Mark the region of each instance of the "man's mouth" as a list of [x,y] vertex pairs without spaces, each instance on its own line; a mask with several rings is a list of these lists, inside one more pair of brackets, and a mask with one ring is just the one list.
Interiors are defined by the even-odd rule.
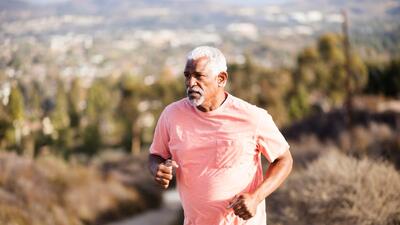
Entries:
[[200,96],[202,94],[200,92],[192,90],[189,90],[188,93],[188,95],[196,95]]
[[200,95],[200,92],[194,91],[188,91],[189,96],[190,95],[195,94]]

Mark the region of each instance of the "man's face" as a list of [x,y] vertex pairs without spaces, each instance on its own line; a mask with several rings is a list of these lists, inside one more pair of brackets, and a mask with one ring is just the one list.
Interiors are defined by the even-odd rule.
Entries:
[[211,68],[209,68],[208,63],[209,59],[206,57],[201,57],[196,60],[188,60],[186,64],[184,72],[185,78],[186,92],[189,99],[191,103],[195,106],[199,106],[206,102],[207,102],[215,98],[217,93],[218,88],[217,77],[212,74]]

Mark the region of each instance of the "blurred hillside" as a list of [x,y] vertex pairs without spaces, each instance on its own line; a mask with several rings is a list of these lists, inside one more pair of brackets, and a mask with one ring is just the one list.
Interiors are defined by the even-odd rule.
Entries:
[[59,158],[49,155],[38,157],[35,161],[9,153],[0,152],[0,224],[37,225],[60,225],[67,224],[72,225],[95,224],[102,224],[147,210],[159,206],[161,202],[161,190],[154,187],[152,179],[141,172],[146,156],[139,158],[130,157],[113,153],[101,156],[85,164],[74,161],[66,162]]
[[[36,55],[25,54],[18,60],[12,59],[5,64],[6,68],[0,73],[1,89],[0,95],[2,102],[0,109],[0,146],[4,149],[16,150],[21,153],[32,156],[49,151],[67,157],[72,154],[91,156],[106,148],[120,148],[137,153],[148,146],[152,140],[152,134],[157,118],[166,105],[184,96],[183,78],[166,67],[159,74],[147,76],[129,71],[112,71],[107,75],[98,77],[76,76],[65,74],[55,68],[51,57],[48,61]],[[353,52],[347,57],[344,50],[344,39],[340,34],[328,33],[320,37],[317,42],[302,49],[297,57],[297,62],[295,68],[268,68],[256,63],[250,55],[246,55],[243,63],[232,63],[229,67],[230,81],[227,88],[231,93],[268,110],[273,116],[278,124],[282,126],[320,111],[325,112],[340,108],[352,101],[349,97],[353,95],[377,94],[384,95],[388,98],[398,98],[400,87],[398,72],[399,68],[399,60],[395,58],[386,63],[372,64],[364,61],[357,53]],[[47,63],[46,71],[52,71],[49,75],[32,70],[42,60]],[[32,73],[32,76],[21,75],[25,72]]]
[[[51,55],[46,61],[50,60],[51,64],[68,76],[99,76],[107,74],[111,71],[129,70],[145,75],[153,75],[159,73],[161,68],[167,67],[176,73],[180,72],[184,60],[182,57],[191,47],[203,44],[218,45],[228,57],[229,61],[243,63],[245,53],[251,54],[257,63],[268,67],[295,66],[294,58],[303,47],[309,45],[320,35],[327,32],[339,32],[342,20],[340,9],[346,9],[349,13],[351,37],[356,50],[364,60],[386,60],[399,53],[399,12],[399,1],[384,0],[377,4],[373,1],[363,1],[362,5],[355,1],[254,1],[243,3],[236,1],[176,1],[170,0],[148,1],[133,1],[121,0],[116,2],[108,0],[72,1],[23,1],[13,0],[0,2],[0,37],[2,48],[8,50],[2,53],[2,61],[7,61],[11,58],[19,58],[27,52],[38,56]],[[36,66],[41,74],[52,73],[41,66],[43,62],[39,61]],[[27,59],[21,59],[27,64]],[[159,65],[156,69],[153,64]]]
[[346,224],[370,225],[375,224],[388,225],[400,223],[399,202],[400,196],[398,190],[400,186],[400,176],[398,170],[395,170],[390,163],[369,158],[363,158],[359,159],[348,156],[333,149],[330,150],[321,155],[318,159],[308,164],[307,168],[300,170],[295,170],[284,185],[267,199],[267,212],[269,212],[269,222],[276,224],[331,224],[335,225]]

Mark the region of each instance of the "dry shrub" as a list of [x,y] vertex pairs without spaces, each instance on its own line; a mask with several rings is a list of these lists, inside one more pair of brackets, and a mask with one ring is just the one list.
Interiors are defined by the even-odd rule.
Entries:
[[[314,114],[285,128],[281,129],[283,134],[291,143],[296,143],[296,147],[301,151],[301,154],[294,155],[295,161],[304,164],[304,162],[308,163],[314,159],[318,152],[324,152],[326,144],[333,145],[340,149],[344,152],[359,157],[367,156],[376,159],[382,159],[387,160],[395,164],[400,171],[400,114],[394,111],[380,112],[369,111],[364,109],[357,109],[353,113],[351,130],[346,122],[346,112],[342,109],[337,109],[326,113]],[[322,146],[321,151],[316,151],[309,147],[309,143],[302,141],[307,138],[315,136]],[[295,151],[298,149],[291,148]]]
[[344,131],[340,134],[338,142],[339,147],[347,152],[357,155],[364,155],[369,153],[380,147],[380,144],[386,141],[394,140],[396,137],[395,131],[394,133],[388,125],[372,122],[365,126],[357,126],[353,127],[350,131]]
[[366,225],[380,224],[381,225],[391,225],[400,224],[400,174],[395,169],[392,164],[381,161],[372,161],[366,158],[360,159],[349,157],[337,151],[330,151],[322,154],[320,158],[310,164],[308,168],[293,173],[288,179],[285,185],[268,198],[267,205],[269,216],[269,221],[273,224],[296,224],[300,225],[317,224],[343,224]]
[[321,153],[330,150],[328,149],[336,148],[335,144],[329,143],[324,143],[319,140],[316,135],[305,135],[300,137],[299,140],[289,140],[290,147],[292,156],[294,159],[294,168],[297,169],[305,168],[310,162],[318,158]]
[[381,160],[386,160],[393,163],[399,171],[400,169],[400,134],[390,127],[388,124],[375,122],[371,122],[365,125],[355,125],[350,131],[346,130],[341,131],[338,135],[338,137],[325,138],[324,140],[319,139],[317,135],[313,134],[307,134],[301,135],[296,139],[289,139],[296,168],[303,168],[318,157],[322,153],[326,152],[330,149],[336,149],[338,148],[343,152],[359,158],[367,156],[372,159]]
[[161,197],[162,192],[160,187],[156,185],[148,169],[148,154],[144,153],[136,156],[131,155],[127,156],[127,155],[117,151],[104,151],[98,156],[93,164],[100,170],[105,177],[111,177],[127,186],[135,188],[143,199],[143,207],[148,208],[156,208],[161,205],[162,195]]
[[393,163],[400,170],[400,137],[398,133],[390,128],[387,124],[371,122],[366,126],[357,126],[353,127],[350,131],[343,131],[340,135],[337,141],[337,146],[345,152],[349,153],[354,156],[359,157],[367,156],[374,159],[382,159],[387,160]]
[[103,176],[102,172],[95,166],[86,166],[76,163],[68,163],[61,159],[50,155],[44,156],[35,161],[8,153],[0,153],[0,224],[9,225],[62,225],[99,224],[125,216],[135,214],[146,209],[146,199],[140,196],[136,189],[125,185],[113,176]]
[[76,163],[67,164],[61,159],[49,155],[37,161],[43,172],[57,189],[60,197],[61,196],[66,209],[68,209],[82,221],[90,223],[98,223],[102,221],[112,220],[125,215],[131,215],[140,212],[144,210],[143,204],[144,200],[140,197],[134,188],[128,188],[112,177],[103,177],[100,171],[93,166],[86,166]]
[[2,210],[0,221],[4,224],[25,224],[24,220],[30,222],[28,223],[34,225],[39,224],[60,224],[58,222],[57,214],[51,213],[61,206],[58,202],[57,192],[53,188],[46,178],[38,169],[31,160],[19,157],[14,154],[2,154],[0,157],[0,188],[1,192],[0,207]]

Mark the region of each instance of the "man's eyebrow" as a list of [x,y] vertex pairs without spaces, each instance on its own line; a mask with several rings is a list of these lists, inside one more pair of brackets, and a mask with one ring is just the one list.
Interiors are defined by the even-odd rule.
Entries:
[[184,75],[192,75],[201,76],[205,76],[201,73],[196,71],[192,72],[184,71],[184,73],[183,71]]

